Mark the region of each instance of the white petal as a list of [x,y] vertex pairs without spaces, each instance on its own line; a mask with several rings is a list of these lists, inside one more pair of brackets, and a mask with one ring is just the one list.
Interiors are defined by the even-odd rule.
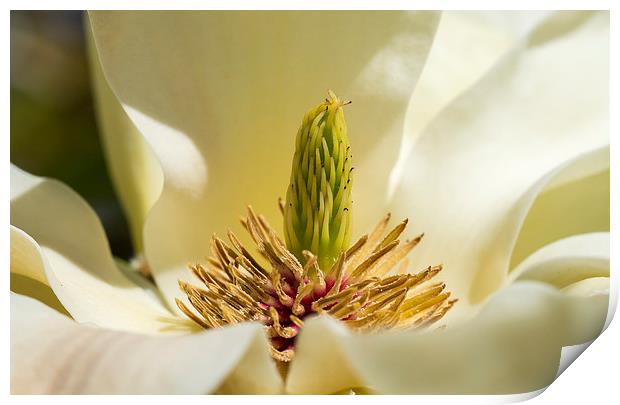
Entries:
[[[390,195],[394,192],[413,146],[426,127],[439,112],[486,73],[510,48],[514,46],[543,15],[539,12],[475,12],[443,11],[433,44],[424,68],[411,98],[406,118],[399,158],[390,176]],[[511,25],[505,23],[510,23],[520,28],[517,33],[510,29]],[[497,20],[502,20],[503,24],[497,24]]]
[[[294,393],[316,392],[323,386],[329,390],[347,383],[353,386],[363,385],[378,393],[397,394],[411,393],[420,394],[508,394],[528,392],[539,389],[551,383],[557,373],[562,347],[572,345],[593,339],[600,333],[607,311],[608,296],[604,291],[587,297],[564,293],[543,284],[531,282],[521,282],[503,290],[489,300],[477,317],[466,323],[426,332],[396,332],[368,335],[359,335],[343,332],[339,339],[337,350],[330,350],[321,356],[319,338],[312,342],[311,337],[317,333],[336,334],[337,327],[321,320],[309,321],[300,335],[300,346],[286,387]],[[317,372],[323,367],[346,371],[346,375],[336,378],[337,386],[332,381],[334,375]],[[301,345],[305,333],[307,337],[305,349]],[[314,345],[316,350],[306,347]]]
[[[147,214],[161,192],[163,177],[159,164],[143,137],[124,111],[115,95],[110,88],[102,72],[99,60],[88,26],[86,32],[92,79],[94,86],[93,91],[96,104],[96,109],[103,149],[107,160],[107,166],[120,200],[126,213],[135,251],[138,253],[142,251],[142,233]],[[84,18],[85,24],[88,24],[88,18]]]
[[606,328],[613,317],[614,307],[610,304],[608,299],[603,299],[603,297],[608,297],[610,289],[610,277],[590,277],[592,278],[583,279],[569,285],[560,290],[565,294],[571,296],[589,298],[600,306],[599,312],[608,316],[603,316],[604,325],[602,324],[599,316],[591,316],[588,308],[576,306],[573,311],[575,318],[580,321],[580,326],[575,329],[575,333],[574,342],[581,343],[591,340],[599,334],[593,334],[592,331],[601,331],[603,326]]
[[[154,337],[122,332],[116,332],[77,324],[40,303],[27,297],[11,293],[11,393],[16,394],[198,394],[214,392],[231,377],[238,383],[249,382],[249,385],[235,385],[241,392],[262,393],[278,393],[281,389],[281,380],[267,349],[267,343],[261,325],[246,323],[231,327],[179,337]],[[259,373],[240,377],[236,370],[250,360],[253,364],[245,364],[244,368],[254,367]]]
[[296,341],[296,355],[290,367],[286,382],[286,392],[293,394],[329,394],[364,385],[363,381],[358,377],[349,358],[349,353],[346,346],[351,338],[351,334],[342,323],[328,317],[317,317],[305,321],[304,327]]
[[[609,277],[593,277],[578,281],[563,288],[562,292],[575,296],[590,297],[594,297],[598,295],[609,295],[610,285],[610,281]],[[585,343],[564,347],[562,353],[558,375],[564,372],[588,347],[593,341],[588,341]],[[616,307],[610,299],[608,306],[607,315],[603,329],[607,328],[613,317]],[[578,340],[583,341],[589,340],[587,335]],[[598,320],[593,321],[598,323]]]
[[59,300],[53,291],[48,285],[17,273],[11,272],[10,277],[10,291],[15,293],[33,298],[43,303],[57,311],[70,317],[70,315]]
[[[540,26],[528,39],[528,45],[511,53],[487,75],[443,111],[431,124],[418,141],[408,161],[403,181],[394,198],[394,211],[397,217],[411,216],[414,229],[425,232],[425,239],[413,256],[418,268],[436,263],[445,263],[443,278],[461,301],[449,315],[454,317],[466,312],[469,304],[479,302],[505,282],[512,249],[524,219],[535,198],[554,177],[576,165],[583,159],[601,159],[609,142],[608,123],[608,13],[586,15],[579,24],[561,27],[563,35],[558,34],[558,23],[553,19]],[[557,33],[545,42],[543,33]],[[601,147],[590,156],[586,153]]]
[[[236,329],[245,328],[249,330],[253,333],[253,338],[250,345],[248,345],[243,356],[237,364],[235,368],[229,373],[224,381],[218,388],[216,393],[221,394],[232,394],[236,395],[249,394],[279,394],[283,392],[283,383],[281,375],[277,369],[276,363],[271,356],[269,349],[270,342],[268,342],[262,325],[256,324],[243,323],[235,326],[223,328],[226,329]],[[240,344],[233,335],[232,339],[225,337],[226,345],[232,345],[239,346]],[[222,333],[215,330],[204,333]]]
[[[96,44],[108,82],[129,116],[143,134],[161,163],[165,178],[164,192],[150,214],[145,231],[145,251],[158,283],[170,300],[177,295],[176,279],[187,277],[186,263],[204,258],[212,232],[223,234],[227,229],[242,230],[237,220],[249,202],[276,224],[281,220],[276,204],[277,196],[283,196],[288,183],[295,136],[304,112],[324,98],[328,87],[354,102],[346,111],[358,177],[364,179],[356,189],[354,199],[362,201],[384,196],[387,185],[385,181],[397,154],[407,105],[431,44],[439,15],[433,12],[226,12],[91,12],[90,16]],[[360,217],[371,205],[360,204]]]
[[40,257],[40,251],[35,241],[22,231],[14,226],[10,226],[10,244],[11,254],[10,267],[11,273],[22,275],[30,278],[44,284],[48,285],[47,277],[45,273],[45,269]]
[[164,306],[145,291],[122,274],[116,266],[110,252],[104,231],[97,217],[84,200],[62,183],[33,176],[11,165],[11,260],[11,271],[49,285],[58,299],[75,320],[109,328],[152,333],[169,330],[176,331],[181,326]]
[[501,35],[513,41],[518,41],[528,34],[546,19],[552,16],[556,12],[536,10],[537,11],[521,11],[512,10],[510,11],[464,11],[459,13],[467,16],[478,23],[492,28],[496,31],[496,35]]
[[609,257],[610,253],[610,246],[609,233],[594,233],[573,236],[555,242],[540,249],[523,261],[510,275],[510,280],[531,280],[544,282],[559,288],[563,288],[569,285],[591,277],[609,277],[610,267]]
[[491,299],[477,318],[461,326],[419,335],[408,335],[380,336],[361,339],[354,360],[359,366],[359,372],[381,392],[400,393],[408,392],[425,393],[487,393],[506,394],[533,391],[551,383],[556,375],[562,346],[572,345],[592,339],[600,333],[607,311],[607,294],[589,298],[567,296],[543,285],[520,283],[512,286]]
[[567,294],[578,296],[583,296],[587,297],[592,296],[608,294],[609,292],[609,277],[599,276],[601,277],[593,277],[577,281],[561,289],[561,291]]
[[563,170],[555,176],[530,208],[520,230],[519,235],[512,253],[510,269],[512,269],[526,257],[541,247],[554,241],[574,234],[605,231],[609,231],[610,217],[610,191],[609,152],[608,148],[604,148],[598,153],[590,154],[588,158],[581,159]]
[[48,283],[45,269],[41,259],[39,247],[27,234],[17,228],[10,226],[10,291],[11,291],[34,298],[62,313],[68,314],[66,310],[60,302]]

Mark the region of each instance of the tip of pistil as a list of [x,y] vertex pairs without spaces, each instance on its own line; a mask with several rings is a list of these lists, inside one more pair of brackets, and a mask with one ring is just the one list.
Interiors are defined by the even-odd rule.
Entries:
[[334,104],[340,107],[351,104],[353,102],[350,100],[346,101],[342,101],[331,89],[328,89],[327,94],[328,92],[328,95],[325,100],[326,102],[330,104]]

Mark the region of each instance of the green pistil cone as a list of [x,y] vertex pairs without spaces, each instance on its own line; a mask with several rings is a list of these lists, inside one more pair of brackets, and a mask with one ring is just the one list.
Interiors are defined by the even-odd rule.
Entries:
[[318,256],[319,267],[324,271],[329,271],[336,258],[348,247],[350,222],[352,175],[350,146],[343,111],[343,102],[330,90],[327,99],[306,114],[297,135],[290,182],[286,197],[286,204],[284,208],[284,233],[287,247],[303,264],[304,258],[302,251],[307,250]]

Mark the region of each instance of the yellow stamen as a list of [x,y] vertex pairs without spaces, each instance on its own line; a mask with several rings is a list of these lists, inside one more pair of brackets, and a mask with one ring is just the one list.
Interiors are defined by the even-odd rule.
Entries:
[[341,253],[327,272],[320,268],[315,254],[303,250],[304,265],[289,251],[263,216],[258,215],[248,206],[248,214],[241,222],[256,244],[257,256],[253,256],[232,232],[227,232],[230,244],[214,235],[211,244],[211,257],[206,268],[199,264],[191,265],[190,269],[205,288],[198,288],[179,280],[180,289],[185,293],[193,311],[181,299],[175,302],[185,315],[203,328],[214,328],[246,321],[258,321],[265,324],[266,333],[273,343],[271,350],[273,358],[281,362],[291,361],[294,356],[294,342],[308,315],[324,314],[341,320],[353,330],[369,331],[393,328],[400,329],[426,328],[440,320],[455,304],[456,300],[451,300],[444,283],[424,284],[442,271],[442,265],[430,266],[415,274],[407,274],[408,263],[407,256],[421,241],[421,235],[400,245],[398,237],[404,233],[408,220],[402,222],[382,237],[390,218],[389,214],[384,217],[370,235],[364,235],[352,246]]

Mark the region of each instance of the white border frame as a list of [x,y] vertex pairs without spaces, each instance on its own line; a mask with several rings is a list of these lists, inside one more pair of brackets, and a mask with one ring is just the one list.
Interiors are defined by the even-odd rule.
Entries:
[[[618,250],[611,249],[611,266],[612,272],[609,326],[576,361],[545,390],[541,392],[512,396],[403,396],[390,396],[388,400],[398,403],[409,403],[416,400],[425,403],[498,403],[519,401],[534,397],[531,404],[584,403],[606,404],[617,400],[619,391],[616,370],[619,357],[620,328],[618,321],[610,323],[617,306],[618,298]],[[10,145],[9,141],[10,47],[10,9],[75,9],[138,9],[144,6],[155,9],[343,9],[375,9],[378,2],[322,0],[289,2],[281,1],[252,1],[230,0],[226,2],[211,2],[182,0],[170,1],[153,0],[148,3],[128,0],[92,1],[56,1],[52,3],[45,1],[9,1],[2,2],[7,6],[0,21],[4,34],[0,43],[3,76],[1,106],[1,120],[5,135],[1,137],[0,152],[6,169],[0,174],[2,189],[0,218],[4,232],[0,232],[0,245],[2,249],[4,269],[2,273],[5,287],[9,285],[9,257],[7,253],[9,244],[9,175],[8,166]],[[618,211],[618,186],[620,182],[618,175],[619,147],[617,140],[618,118],[614,113],[618,110],[618,81],[614,72],[619,72],[618,55],[618,20],[616,13],[618,8],[613,1],[594,0],[588,1],[536,1],[528,0],[500,2],[471,0],[465,5],[462,1],[446,0],[408,2],[404,1],[384,0],[379,3],[383,9],[449,9],[496,10],[595,9],[610,10],[611,28],[610,126],[611,160],[611,246],[620,246],[616,231],[620,229]],[[111,399],[102,396],[44,397],[12,396],[9,401],[17,403],[43,400],[47,402],[68,403],[87,400],[103,404]],[[2,327],[3,332],[0,336],[4,353],[2,366],[0,370],[3,392],[9,393],[9,337],[8,328]],[[154,403],[168,402],[172,398],[160,396],[138,399],[131,396],[116,396],[114,401],[127,402],[147,400]],[[222,402],[237,401],[238,397],[183,397],[183,401],[198,403],[206,400]],[[1,325],[9,325],[9,296],[7,288],[0,310]],[[384,401],[383,397],[338,397],[320,399],[330,401]],[[250,401],[267,402],[291,401],[289,397],[253,397]],[[296,397],[293,401],[315,401],[313,397]]]

